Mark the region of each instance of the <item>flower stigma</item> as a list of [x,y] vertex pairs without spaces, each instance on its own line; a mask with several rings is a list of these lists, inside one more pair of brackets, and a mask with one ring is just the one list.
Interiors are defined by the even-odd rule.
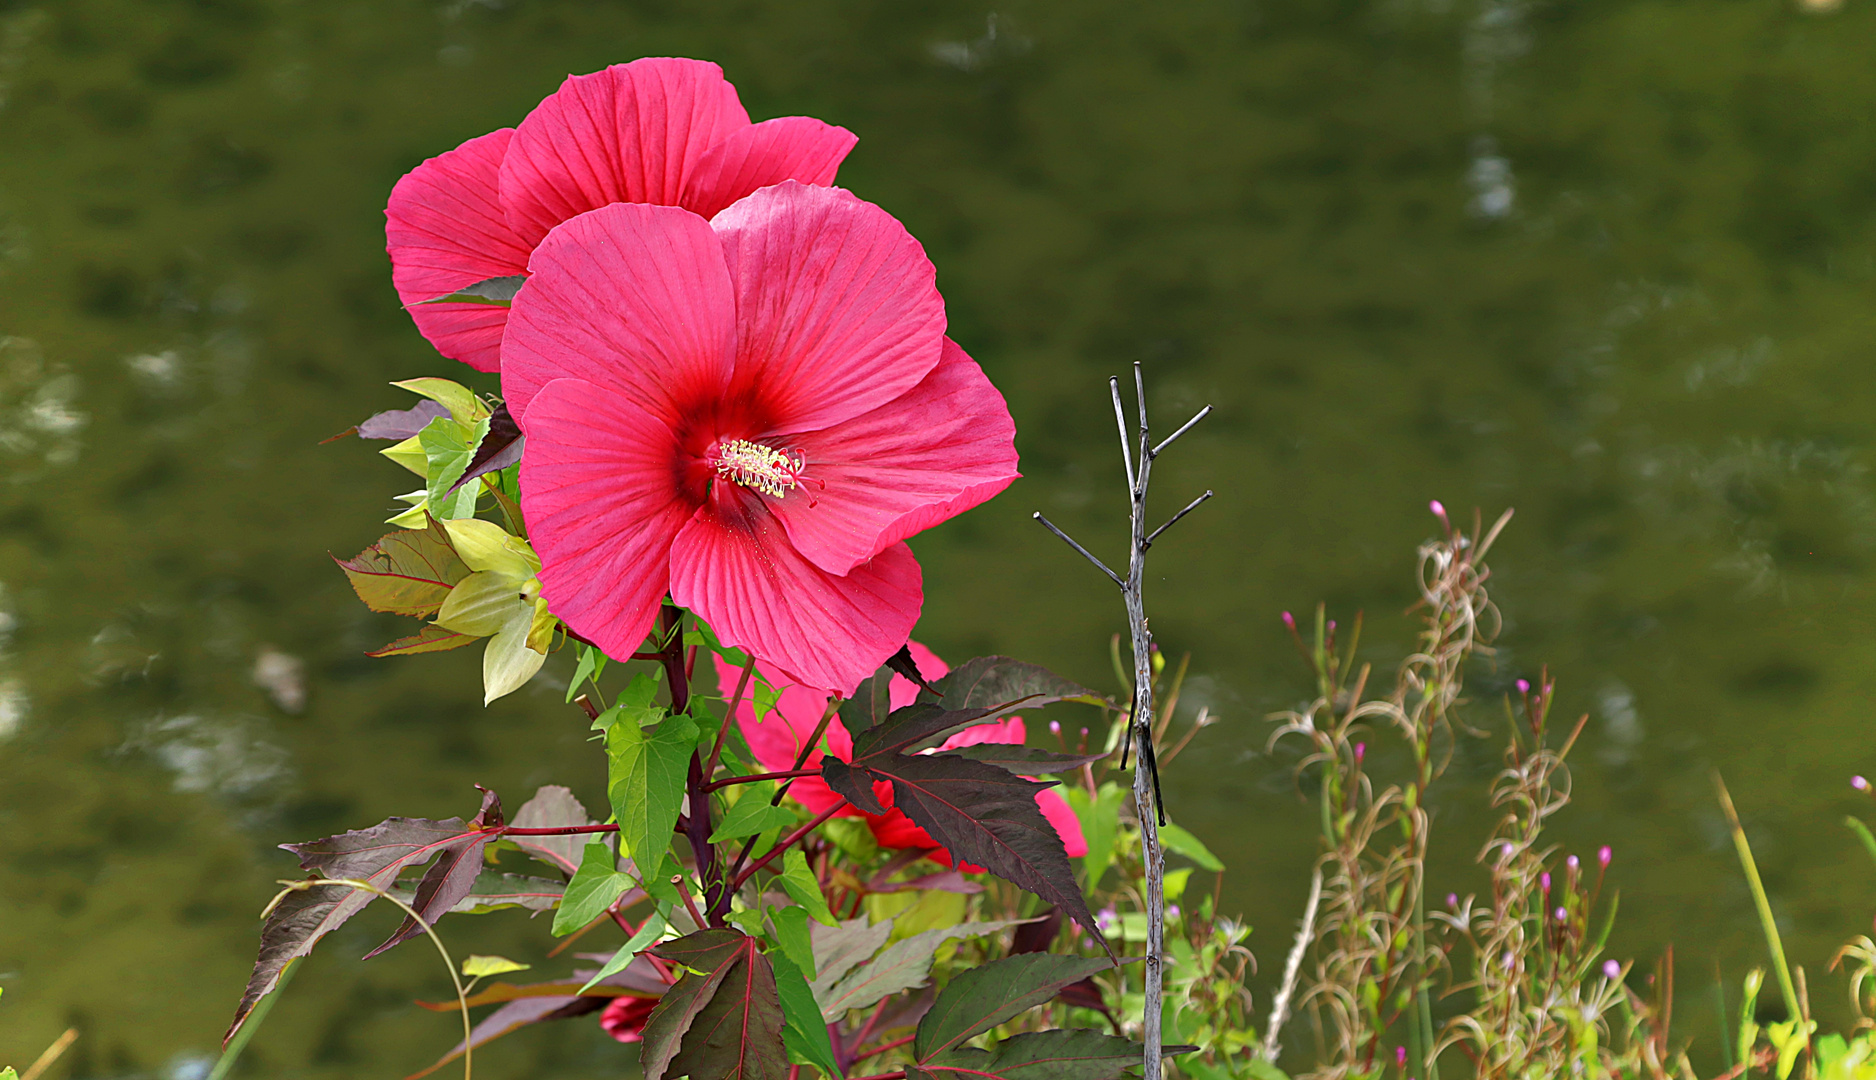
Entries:
[[743,486],[780,499],[801,483],[806,461],[800,451],[776,450],[759,443],[737,439],[719,441],[706,459],[718,476],[731,480]]

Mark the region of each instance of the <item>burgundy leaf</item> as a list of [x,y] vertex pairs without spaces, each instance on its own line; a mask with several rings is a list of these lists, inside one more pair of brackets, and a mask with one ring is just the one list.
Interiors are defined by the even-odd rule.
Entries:
[[450,415],[447,407],[438,402],[427,399],[408,409],[381,412],[360,423],[355,430],[360,438],[400,441],[414,437],[431,421],[440,417]]
[[1040,919],[1020,925],[1012,935],[1010,955],[1047,952],[1059,934],[1063,919],[1059,907],[1050,906]]
[[504,469],[520,460],[524,442],[521,431],[504,402],[497,405],[489,418],[489,429],[476,450],[463,474],[448,490],[452,494],[463,485],[483,475]]
[[423,932],[424,925],[433,925],[471,894],[483,868],[484,851],[495,833],[479,830],[460,838],[456,842],[446,846],[418,883],[411,906],[421,917],[421,921],[407,915],[398,929],[383,943],[366,954],[364,959],[370,959]]
[[[681,1041],[679,1052],[670,1062],[668,1075],[688,1075],[694,1080],[784,1080],[790,1070],[783,1035],[785,1020],[770,960],[758,951],[754,939],[745,937],[737,944],[735,957],[708,1003],[699,1010]],[[661,1080],[647,1070],[645,1080]]]
[[[967,661],[933,683],[933,688],[938,694],[937,704],[948,710],[979,708],[990,709],[999,714],[1015,706],[1037,707],[1059,701],[1070,700],[1100,705],[1106,701],[1099,694],[1036,665],[1001,656],[988,656]],[[922,694],[921,699],[930,700],[930,695]]]
[[[662,1080],[699,1013],[709,1005],[732,968],[740,961],[749,938],[739,932],[725,929],[704,930],[657,946],[647,951],[661,958],[681,965],[685,970],[644,1024],[641,1051],[641,1067],[645,1080]],[[779,1024],[775,1040],[780,1041]]]
[[950,749],[947,753],[983,762],[1024,774],[1060,774],[1106,757],[1106,753],[1087,755],[1065,754],[1014,744],[985,743]]
[[[477,837],[459,818],[442,821],[393,817],[375,826],[301,844],[280,845],[300,858],[301,868],[328,879],[359,879],[387,892],[403,868],[424,863],[443,851]],[[316,942],[375,900],[375,894],[347,886],[315,886],[291,893],[273,909],[263,926],[259,956],[224,1042],[233,1036],[258,1002],[275,987],[286,964],[310,953]]]
[[501,801],[498,794],[476,783],[475,788],[483,793],[483,801],[476,816],[469,822],[472,826],[482,829],[500,829],[505,823]]
[[851,695],[838,706],[838,716],[850,735],[857,735],[884,722],[891,711],[889,686],[893,677],[893,668],[882,666],[875,674],[862,681]]
[[992,713],[989,709],[947,710],[932,704],[915,704],[894,711],[878,726],[863,732],[853,733],[853,764],[870,765],[870,758],[896,754],[917,748],[955,729],[987,720]]
[[[550,784],[537,790],[536,794],[517,811],[511,823],[514,828],[561,828],[587,826],[596,823],[568,787]],[[612,834],[573,834],[558,836],[506,836],[506,840],[517,845],[527,854],[560,870],[570,878],[578,870],[586,843],[594,839],[612,843]]]
[[919,669],[908,644],[901,647],[897,653],[887,659],[886,666],[896,673],[903,676],[923,690],[935,694],[941,693],[928,682]]
[[1089,930],[1105,949],[1105,941],[1079,889],[1060,836],[1038,809],[1034,793],[1054,785],[1025,779],[1000,767],[947,754],[894,754],[867,757],[865,767],[848,766],[831,757],[823,759],[822,774],[829,786],[864,811],[877,804],[870,781],[876,777],[892,781],[895,805],[960,861],[977,864],[1048,901]]

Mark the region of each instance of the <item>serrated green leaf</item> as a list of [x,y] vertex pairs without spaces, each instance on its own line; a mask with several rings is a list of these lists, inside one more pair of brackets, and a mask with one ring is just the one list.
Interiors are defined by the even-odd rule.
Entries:
[[531,969],[531,965],[515,962],[504,957],[472,954],[463,960],[461,967],[462,975],[470,977],[481,977]]
[[618,871],[614,855],[609,846],[599,840],[586,843],[580,868],[568,884],[560,906],[556,912],[552,930],[553,936],[564,936],[580,929],[600,916],[633,885],[631,877]]
[[816,921],[830,927],[838,925],[829,908],[824,894],[807,861],[804,853],[798,847],[789,849],[783,856],[784,868],[780,881],[784,891]]
[[1142,1047],[1136,1042],[1092,1030],[1052,1030],[1019,1034],[1003,1040],[989,1054],[973,1048],[961,1048],[920,1063],[922,1070],[934,1078],[988,1080],[1122,1080],[1131,1066],[1141,1065]]
[[[786,953],[769,955],[784,1019],[783,1040],[791,1061],[816,1066],[828,1078],[841,1076],[827,1028],[813,994],[802,972]],[[781,910],[799,911],[798,907]]]
[[873,956],[887,941],[893,929],[892,921],[873,923],[864,917],[843,921],[834,927],[820,926],[810,927],[816,976],[817,995],[824,989],[829,989],[854,968]]
[[596,682],[602,675],[608,659],[602,651],[590,646],[581,646],[574,676],[569,685],[565,701],[570,704],[578,694],[580,686],[590,678]]
[[689,757],[694,751],[699,728],[688,716],[668,716],[652,728],[640,728],[637,723],[617,720],[606,729],[609,759],[609,795],[620,830],[623,850],[637,862],[658,862],[662,853],[668,849],[682,804]]
[[449,493],[466,470],[489,426],[486,416],[469,426],[448,417],[439,417],[424,428],[417,437],[426,454],[426,495],[431,514],[444,520],[469,516],[460,513],[463,494],[473,496],[477,489],[466,488],[452,497]]
[[584,993],[605,979],[625,969],[639,953],[659,941],[667,928],[670,909],[668,904],[659,904],[628,940],[581,988],[580,993]]
[[709,839],[713,843],[750,836],[795,823],[796,815],[783,807],[770,805],[769,796],[751,791],[744,794],[728,811]]
[[920,1022],[914,1042],[914,1057],[921,1062],[929,1061],[972,1038],[1055,996],[1062,988],[1112,966],[1110,960],[1031,952],[965,970],[955,975]]
[[1169,823],[1159,827],[1159,837],[1165,848],[1190,859],[1203,869],[1215,872],[1224,870],[1224,865],[1208,850],[1206,846],[1188,831],[1175,824]]
[[858,966],[836,980],[823,977],[813,983],[817,1000],[821,1002],[826,1022],[833,1023],[849,1010],[866,1008],[891,995],[925,985],[940,946],[948,941],[991,934],[1026,920],[999,920],[967,923],[937,928],[908,937],[891,945],[870,962]]
[[815,977],[815,965],[814,950],[809,929],[809,916],[805,909],[798,906],[770,908],[768,916],[773,928],[772,939],[793,964],[810,979]]

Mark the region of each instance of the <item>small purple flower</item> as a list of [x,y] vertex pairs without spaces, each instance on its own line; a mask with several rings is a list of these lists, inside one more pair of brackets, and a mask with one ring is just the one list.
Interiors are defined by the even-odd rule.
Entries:
[[1543,893],[1547,894],[1551,891],[1552,885],[1551,875],[1546,871],[1540,875],[1540,886]]
[[1059,720],[1050,720],[1049,727],[1051,733],[1057,736],[1061,736],[1062,728]]
[[1455,893],[1449,893],[1446,899],[1447,907],[1456,909],[1459,905],[1459,899]]
[[1119,920],[1115,911],[1111,906],[1100,910],[1095,916],[1096,923],[1104,935],[1114,933],[1119,925]]
[[1568,913],[1565,907],[1559,906],[1554,910],[1554,916],[1559,923],[1565,923],[1568,919]]
[[1520,694],[1526,694],[1530,693],[1531,685],[1528,680],[1520,678],[1515,684]]
[[1508,861],[1514,856],[1515,852],[1514,844],[1509,841],[1505,841],[1502,847],[1502,856],[1503,860]]
[[1851,778],[1850,784],[1853,788],[1859,791],[1866,791],[1870,790],[1870,782],[1864,777],[1860,775],[1856,775]]
[[1286,627],[1293,631],[1296,629],[1296,622],[1291,612],[1284,610],[1281,614],[1281,618]]
[[1365,758],[1365,743],[1357,742],[1354,747],[1354,763],[1359,768]]
[[1429,502],[1429,508],[1432,513],[1444,521],[1446,518],[1446,511],[1442,503],[1439,500],[1435,499]]
[[1566,866],[1573,872],[1580,868],[1580,861],[1578,857],[1574,855],[1569,855],[1566,860]]
[[1176,904],[1167,906],[1165,913],[1167,918],[1172,919],[1180,918],[1181,911],[1180,907]]
[[1503,955],[1501,962],[1501,967],[1506,971],[1512,971],[1516,962],[1516,958],[1514,953],[1508,950]]
[[1598,852],[1598,861],[1601,868],[1606,870],[1611,863],[1612,859],[1612,850],[1610,846],[1605,845],[1600,848]]
[[1397,1046],[1395,1054],[1397,1066],[1404,1068],[1407,1056],[1407,1049],[1403,1046]]
[[1619,962],[1613,959],[1608,959],[1601,968],[1606,979],[1613,981],[1617,980],[1621,975],[1621,966]]

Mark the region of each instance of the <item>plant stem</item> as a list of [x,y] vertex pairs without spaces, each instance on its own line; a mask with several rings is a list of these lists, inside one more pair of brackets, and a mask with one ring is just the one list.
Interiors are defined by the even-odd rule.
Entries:
[[755,873],[760,870],[788,848],[807,836],[814,829],[829,819],[845,806],[844,802],[827,810],[809,822],[801,826],[777,843],[774,848],[756,862],[737,874],[730,887],[731,892],[739,888]]
[[1790,1016],[1795,1019],[1800,1016],[1800,999],[1789,969],[1773,914],[1745,834],[1728,791],[1716,769],[1713,779],[1743,869],[1752,895]]
[[771,780],[788,779],[820,775],[821,769],[798,769],[786,771],[763,773],[729,777],[706,784],[706,790],[713,791],[735,785]]

